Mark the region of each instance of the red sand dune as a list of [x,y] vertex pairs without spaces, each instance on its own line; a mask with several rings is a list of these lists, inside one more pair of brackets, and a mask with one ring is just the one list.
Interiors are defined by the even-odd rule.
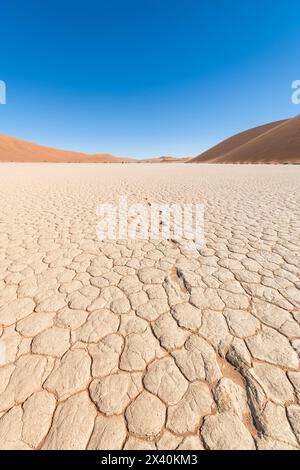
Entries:
[[229,138],[205,152],[190,161],[192,163],[249,163],[256,164],[260,163],[279,164],[293,164],[300,163],[300,116],[296,116],[295,118],[279,121],[261,126],[248,130]]
[[109,154],[87,154],[71,151],[61,150],[32,143],[27,142],[23,140],[3,135],[0,135],[0,162],[49,162],[72,163],[126,163],[135,162],[140,163],[185,162],[189,158],[161,157],[143,160],[139,160],[128,158],[116,157]]
[[0,135],[0,161],[4,162],[72,162],[89,163],[93,162],[106,163],[118,163],[134,161],[130,159],[115,157],[109,154],[98,154],[92,155],[76,152],[61,150],[27,142],[22,140],[10,137],[4,135]]

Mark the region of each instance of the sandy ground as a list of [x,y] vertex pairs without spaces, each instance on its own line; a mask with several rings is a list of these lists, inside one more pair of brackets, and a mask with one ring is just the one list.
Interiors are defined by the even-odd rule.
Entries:
[[[152,165],[0,164],[0,350],[2,361],[0,369],[0,449],[40,449],[294,449],[300,447],[300,368],[299,221],[300,167],[292,166]],[[100,201],[114,200],[123,193],[136,202],[203,202],[205,206],[205,228],[206,246],[198,252],[188,252],[176,242],[101,242],[97,241],[95,205]]]

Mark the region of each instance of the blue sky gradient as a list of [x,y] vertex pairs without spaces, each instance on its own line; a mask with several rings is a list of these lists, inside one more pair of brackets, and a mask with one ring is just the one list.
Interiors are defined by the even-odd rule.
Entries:
[[212,1],[181,0],[112,0],[100,1],[54,0],[36,1],[7,0],[0,3],[0,79],[7,83],[7,104],[0,107],[0,133],[55,147],[92,153],[108,152],[118,156],[146,157],[164,155],[187,156],[196,155],[228,136],[250,127],[299,114],[300,107],[291,103],[291,82],[300,78],[300,2],[292,0],[218,0]]

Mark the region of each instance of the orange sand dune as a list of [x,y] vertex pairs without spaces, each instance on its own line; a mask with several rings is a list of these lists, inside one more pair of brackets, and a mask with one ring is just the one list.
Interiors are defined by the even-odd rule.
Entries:
[[92,155],[76,152],[61,150],[31,143],[18,139],[10,137],[4,135],[0,135],[0,161],[7,162],[62,162],[75,163],[79,162],[94,163],[118,163],[134,161],[130,159],[115,157],[109,154],[98,154]]
[[4,135],[0,135],[0,162],[50,162],[73,163],[124,163],[139,162],[143,163],[186,162],[189,158],[178,158],[167,156],[142,160],[112,156],[111,154],[86,154],[78,152],[62,150],[27,142],[23,140]]
[[286,164],[291,164],[300,163],[300,116],[296,116],[295,118],[279,121],[261,126],[245,131],[230,138],[224,141],[190,161],[194,163],[250,163],[255,164],[259,163]]

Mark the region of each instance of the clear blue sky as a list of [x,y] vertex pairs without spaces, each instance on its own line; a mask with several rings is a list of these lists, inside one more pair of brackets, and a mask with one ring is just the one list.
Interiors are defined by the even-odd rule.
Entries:
[[115,155],[140,157],[166,155],[196,155],[229,135],[259,124],[299,114],[300,107],[291,103],[291,82],[300,78],[300,2],[295,0],[136,0],[38,0],[3,0],[0,7],[0,79],[7,83],[7,105],[0,107],[0,133],[47,145],[91,153],[109,152]]

